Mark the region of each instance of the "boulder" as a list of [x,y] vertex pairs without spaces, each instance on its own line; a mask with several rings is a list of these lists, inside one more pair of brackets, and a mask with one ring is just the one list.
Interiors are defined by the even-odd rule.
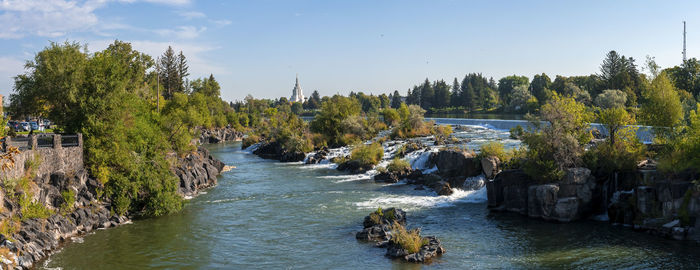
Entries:
[[500,161],[498,157],[493,156],[491,157],[486,157],[481,159],[481,164],[482,170],[487,179],[493,179],[497,173],[501,170],[499,170]]
[[444,177],[455,177],[459,176],[464,177],[472,177],[481,174],[480,164],[472,154],[465,151],[449,149],[451,150],[443,150],[436,153],[432,159],[437,166],[439,174]]
[[559,187],[553,184],[546,185],[540,185],[530,186],[528,189],[528,216],[536,218],[541,217],[547,219],[551,219],[552,213],[558,201],[557,195]]
[[562,198],[556,201],[556,205],[554,208],[554,212],[552,218],[557,220],[561,222],[570,222],[579,218],[580,217],[579,212],[579,199],[575,197],[568,197],[566,198]]
[[438,195],[443,196],[448,196],[453,194],[453,191],[449,183],[445,181],[438,181],[433,187],[433,188],[437,193]]

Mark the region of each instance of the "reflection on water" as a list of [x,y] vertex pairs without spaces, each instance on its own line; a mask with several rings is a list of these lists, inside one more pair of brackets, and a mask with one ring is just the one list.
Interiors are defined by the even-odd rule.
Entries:
[[[459,191],[448,197],[438,197],[434,192],[414,190],[413,186],[402,184],[378,184],[370,180],[338,181],[341,174],[330,167],[298,164],[284,164],[262,159],[240,149],[240,143],[208,146],[214,156],[237,168],[221,176],[217,187],[198,197],[189,201],[182,212],[169,216],[137,221],[130,225],[100,231],[84,236],[82,241],[69,244],[47,261],[44,268],[61,267],[65,269],[359,269],[450,269],[493,268],[502,269],[525,268],[696,268],[700,263],[700,251],[687,243],[666,240],[599,222],[587,221],[570,224],[560,224],[528,219],[513,213],[491,213],[487,210],[482,191]],[[441,239],[448,253],[429,265],[413,265],[384,257],[385,250],[356,240],[353,234],[361,229],[363,217],[377,206],[385,207],[400,207],[408,209],[408,227],[421,227],[425,235],[436,235]]]

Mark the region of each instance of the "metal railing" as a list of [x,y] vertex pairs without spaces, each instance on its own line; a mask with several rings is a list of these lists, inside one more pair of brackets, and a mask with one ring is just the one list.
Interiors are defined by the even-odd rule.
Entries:
[[61,138],[61,143],[62,147],[72,147],[79,146],[79,142],[78,135],[62,135]]
[[37,148],[53,148],[54,146],[54,140],[53,136],[38,136],[37,138],[36,136],[37,144]]

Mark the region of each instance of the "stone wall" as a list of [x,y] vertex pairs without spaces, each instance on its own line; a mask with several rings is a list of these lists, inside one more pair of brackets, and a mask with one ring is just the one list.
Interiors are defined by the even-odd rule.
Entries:
[[15,166],[4,172],[0,173],[3,179],[19,178],[25,174],[25,167],[30,162],[38,162],[39,165],[36,172],[36,177],[41,177],[59,171],[71,174],[83,169],[83,143],[82,134],[72,135],[51,134],[47,135],[34,135],[24,138],[20,142],[20,138],[9,138],[4,144],[6,145],[19,147],[21,153],[15,156]]

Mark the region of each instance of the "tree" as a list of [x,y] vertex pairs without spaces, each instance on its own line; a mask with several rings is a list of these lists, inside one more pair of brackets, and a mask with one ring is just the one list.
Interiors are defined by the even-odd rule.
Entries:
[[605,90],[596,97],[595,101],[596,105],[603,109],[619,108],[623,108],[627,101],[627,94],[619,90],[609,89]]
[[679,96],[675,88],[674,88],[665,72],[663,72],[655,78],[649,90],[644,93],[646,102],[642,104],[641,114],[645,124],[658,127],[666,127],[671,128],[680,122],[683,118],[683,111]]
[[582,90],[582,89],[572,82],[566,82],[560,94],[567,96],[572,97],[578,101],[587,105],[591,103],[591,98],[590,94],[586,91]]
[[506,110],[512,112],[527,111],[534,106],[529,106],[529,104],[534,104],[535,101],[525,85],[517,85],[512,91],[510,95],[510,103],[506,105]]
[[452,91],[451,96],[451,102],[452,106],[457,107],[461,106],[461,89],[460,84],[457,78],[454,78],[451,91]]
[[433,104],[435,96],[435,92],[433,87],[427,77],[422,85],[421,84],[420,91],[420,107],[426,110],[430,109],[435,104]]
[[201,78],[195,80],[191,82],[192,93],[200,93],[207,97],[220,98],[220,86],[218,82],[217,82],[214,77],[212,73],[208,78],[201,79]]
[[529,79],[524,76],[520,76],[512,75],[500,79],[498,85],[498,90],[499,96],[501,101],[504,106],[510,104],[510,95],[513,90],[516,86],[523,85],[527,88],[529,84]]
[[312,131],[322,134],[326,139],[330,146],[334,147],[343,145],[343,130],[341,124],[343,120],[360,114],[362,108],[358,100],[354,98],[346,97],[335,95],[327,101],[322,103],[321,109],[310,123],[310,127]]
[[162,86],[165,90],[164,97],[168,99],[172,98],[173,92],[179,90],[181,85],[181,81],[179,72],[178,67],[178,58],[175,54],[174,50],[169,46],[165,53],[161,56],[159,65],[159,69],[160,73],[159,76]]
[[550,88],[552,83],[549,77],[544,73],[540,74],[537,74],[534,76],[529,88],[530,93],[537,99],[540,104],[544,104],[549,98],[552,94]]
[[402,102],[401,97],[398,91],[396,90],[395,90],[391,98],[391,108],[397,109],[398,108],[399,108]]
[[616,142],[616,132],[620,130],[623,127],[634,123],[633,119],[625,109],[621,107],[613,107],[604,109],[599,112],[598,117],[601,124],[605,126],[609,133],[610,143],[611,146],[614,146]]
[[306,103],[307,105],[307,109],[314,110],[318,109],[319,108],[321,103],[321,99],[319,94],[317,90],[313,90],[312,94]]
[[[584,146],[591,140],[590,123],[594,115],[586,109],[585,105],[570,97],[563,97],[555,93],[549,101],[541,107],[539,117],[531,118],[530,123],[536,128],[532,131],[523,133],[523,143],[527,145],[526,160],[524,164],[524,170],[528,175],[541,182],[552,182],[560,180],[563,176],[565,169],[579,166],[582,162],[582,156],[584,152]],[[542,121],[549,124],[543,126]]]
[[177,74],[179,82],[178,83],[177,87],[177,91],[183,93],[187,93],[188,89],[188,82],[186,79],[187,76],[189,76],[188,69],[189,68],[185,57],[181,50],[180,50],[177,60]]
[[666,74],[667,73],[674,85],[677,89],[684,90],[690,92],[693,96],[700,97],[700,62],[696,58],[692,58],[683,62],[681,66],[676,66],[667,70]]
[[293,102],[291,108],[291,112],[297,115],[299,115],[303,113],[303,107],[301,103],[299,102]]
[[438,80],[440,81],[435,82],[433,87],[434,91],[434,97],[433,106],[436,108],[445,108],[449,106],[450,104],[450,87],[442,80]]
[[472,81],[471,74],[467,74],[463,80],[461,86],[460,96],[461,100],[461,105],[471,110],[475,110],[476,97],[475,93],[474,88],[471,82]]

